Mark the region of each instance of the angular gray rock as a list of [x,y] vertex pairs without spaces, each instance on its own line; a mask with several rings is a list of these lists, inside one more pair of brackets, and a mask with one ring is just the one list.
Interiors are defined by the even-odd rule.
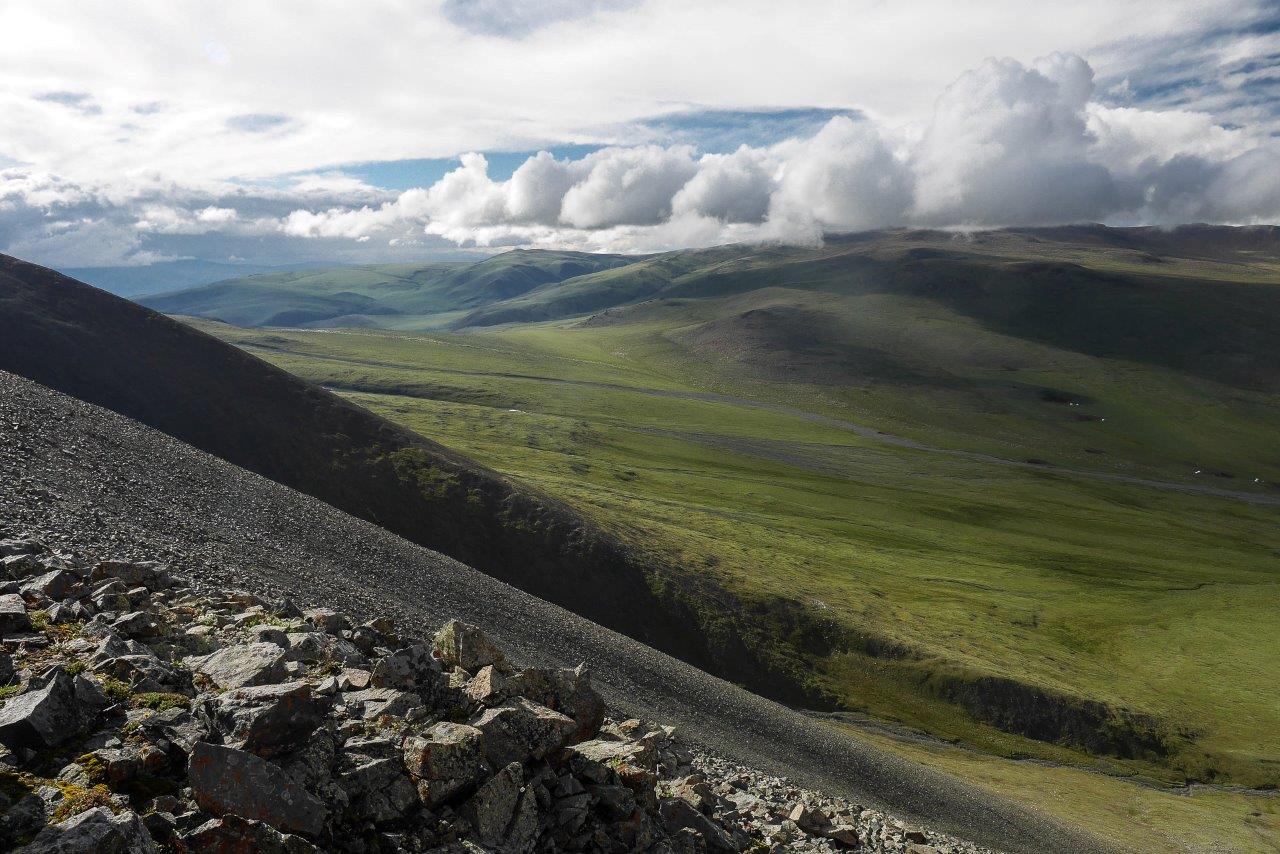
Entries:
[[598,731],[605,714],[605,704],[591,685],[589,674],[584,664],[574,668],[549,669],[541,668],[527,668],[519,672],[518,682],[521,694],[528,699],[569,716],[578,724],[570,737],[570,743],[589,738]]
[[80,732],[84,723],[77,700],[74,680],[60,667],[56,667],[41,686],[29,688],[27,692],[5,700],[0,709],[0,743],[11,749],[22,747],[51,747],[62,743]]
[[276,644],[260,642],[250,644],[231,646],[190,662],[196,671],[205,675],[221,688],[228,689],[282,682],[287,676],[284,651]]
[[483,784],[460,808],[459,812],[472,825],[481,843],[488,846],[501,846],[506,840],[520,803],[524,781],[522,764],[513,761]]
[[487,665],[503,663],[505,657],[503,652],[491,642],[480,628],[455,619],[448,622],[439,630],[434,639],[434,651],[445,666],[457,666],[472,673]]
[[231,690],[210,700],[204,707],[211,722],[224,736],[224,744],[264,756],[270,756],[293,748],[305,741],[325,718],[331,703],[330,699],[315,696],[309,683],[302,680],[273,685],[250,686]]
[[451,722],[440,722],[433,726],[422,736],[412,735],[405,739],[403,750],[404,765],[417,784],[419,795],[423,803],[429,807],[434,807],[474,788],[489,771],[481,731],[472,726]]
[[103,807],[95,807],[56,824],[44,827],[29,844],[19,850],[20,854],[158,854],[159,850],[137,814],[127,810],[117,815]]
[[487,757],[493,767],[502,767],[513,761],[527,757],[539,759],[564,746],[577,726],[573,720],[557,712],[522,698],[518,698],[496,708],[486,709],[471,724],[482,732]]
[[277,766],[251,753],[224,746],[200,742],[194,746],[189,759],[189,781],[199,806],[217,816],[224,816],[229,813],[266,823],[279,830],[315,836],[322,830],[327,816],[327,809],[321,801],[293,781]]
[[262,822],[245,819],[236,815],[231,814],[208,821],[181,837],[182,844],[186,846],[186,850],[203,854],[291,854],[315,854],[320,850],[298,835],[282,833]]
[[370,688],[360,691],[346,692],[341,695],[344,703],[355,708],[362,717],[369,720],[375,720],[385,715],[403,717],[413,710],[423,706],[423,700],[415,694],[391,688]]
[[111,578],[118,579],[127,587],[143,586],[153,590],[163,590],[172,586],[172,580],[163,564],[156,562],[134,562],[123,560],[110,560],[100,562],[94,566],[90,578],[95,581]]
[[0,595],[0,637],[29,632],[32,626],[25,603],[20,595],[15,593]]
[[21,592],[25,595],[42,595],[54,600],[63,598],[67,592],[78,580],[74,575],[63,570],[57,569],[35,578],[22,585]]
[[389,739],[378,738],[347,743],[344,751],[345,762],[349,767],[339,777],[348,797],[348,815],[377,824],[395,821],[406,816],[420,805],[417,791],[407,772],[398,746]]
[[374,667],[371,677],[371,683],[376,687],[386,687],[402,689],[418,689],[425,688],[434,689],[443,682],[440,664],[432,655],[431,648],[424,645],[413,645],[397,651],[381,659]]

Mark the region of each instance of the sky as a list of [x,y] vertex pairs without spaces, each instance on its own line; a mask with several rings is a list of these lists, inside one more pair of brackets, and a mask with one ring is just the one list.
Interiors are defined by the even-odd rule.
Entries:
[[603,0],[112,0],[0,0],[0,252],[59,267],[139,265],[182,259],[261,264],[396,261],[517,245],[640,253],[740,241],[817,244],[829,233],[893,227],[976,228],[1082,222],[1168,226],[1187,222],[1280,223],[1280,4],[1272,0],[1071,0],[1051,4],[1005,0]]

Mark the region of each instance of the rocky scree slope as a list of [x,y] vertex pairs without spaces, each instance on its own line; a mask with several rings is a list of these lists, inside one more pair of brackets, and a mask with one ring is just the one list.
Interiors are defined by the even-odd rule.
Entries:
[[617,712],[674,723],[690,745],[817,790],[885,809],[963,838],[1012,852],[1086,852],[1107,850],[1105,843],[955,779],[889,755],[812,719],[732,685],[304,495],[229,464],[121,416],[0,371],[0,518],[11,528],[42,531],[42,539],[55,547],[137,560],[161,559],[192,581],[219,589],[246,588],[270,601],[290,596],[300,602],[337,608],[366,619],[382,613],[403,626],[433,625],[453,617],[484,627],[512,658],[552,669],[587,662],[597,690]]
[[153,562],[87,559],[73,552],[54,552],[28,532],[0,538],[0,676],[7,696],[0,705],[0,844],[25,852],[238,852],[594,851],[699,852],[860,850],[936,854],[987,850],[903,824],[859,805],[827,798],[684,748],[671,728],[610,719],[584,668],[516,667],[479,628],[451,619],[428,640],[401,636],[389,618],[360,623],[329,609],[301,610],[288,599],[272,603],[244,591],[196,588],[176,582],[166,566]]

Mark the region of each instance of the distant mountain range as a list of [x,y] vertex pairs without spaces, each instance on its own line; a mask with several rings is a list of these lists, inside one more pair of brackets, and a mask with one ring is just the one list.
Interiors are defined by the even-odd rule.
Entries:
[[[1280,350],[1266,343],[1280,338],[1280,289],[1254,286],[1276,280],[1280,266],[1280,228],[1188,226],[1173,230],[1081,226],[980,232],[888,231],[831,238],[820,248],[738,245],[635,256],[516,249],[478,262],[362,266],[267,273],[139,298],[144,305],[167,314],[194,316],[246,327],[374,328],[404,330],[457,329],[580,318],[590,324],[627,323],[689,314],[687,328],[677,333],[683,344],[712,358],[783,365],[812,379],[859,374],[910,376],[919,347],[893,336],[872,345],[873,330],[859,329],[860,302],[874,296],[904,302],[926,300],[956,317],[969,319],[994,332],[1100,356],[1137,359],[1249,386],[1277,387],[1280,382]],[[1213,289],[1190,285],[1213,281]]]
[[265,273],[331,266],[322,264],[304,263],[293,265],[269,265],[213,262],[195,259],[185,259],[140,266],[113,266],[65,268],[63,272],[79,280],[118,295],[130,297],[139,297],[198,286],[227,279],[233,279]]

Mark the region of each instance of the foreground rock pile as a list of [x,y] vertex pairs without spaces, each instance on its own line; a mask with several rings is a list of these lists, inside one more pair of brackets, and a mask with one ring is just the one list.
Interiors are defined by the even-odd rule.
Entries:
[[609,718],[584,669],[518,668],[475,627],[452,620],[427,640],[403,634],[385,618],[359,624],[341,613],[266,601],[245,592],[194,588],[177,582],[161,564],[123,560],[86,561],[52,551],[28,536],[0,538],[0,847],[33,852],[240,852],[559,851],[652,852],[829,851],[975,852],[981,849],[892,821],[882,814],[820,796],[682,747],[671,729]]

